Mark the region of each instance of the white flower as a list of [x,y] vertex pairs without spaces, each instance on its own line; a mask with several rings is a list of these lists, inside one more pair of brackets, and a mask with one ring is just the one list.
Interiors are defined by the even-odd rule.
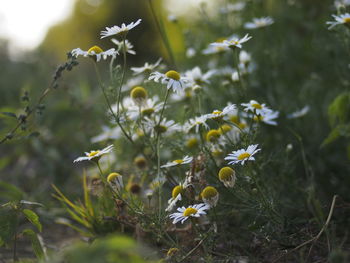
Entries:
[[172,210],[174,210],[173,209],[178,201],[182,200],[182,194],[184,193],[185,187],[186,189],[189,185],[185,183],[186,184],[180,184],[176,186],[172,189],[172,196],[168,201],[168,207],[164,210],[168,212]]
[[241,51],[240,51],[239,55],[239,59],[240,63],[241,63],[245,65],[249,63],[250,61],[251,63],[251,55],[247,52],[243,50]]
[[167,84],[167,89],[173,89],[173,91],[178,93],[184,90],[186,85],[184,84],[188,82],[188,79],[183,77],[177,72],[173,70],[170,70],[164,74],[159,72],[154,72],[150,74],[149,80],[153,80],[156,82],[160,82],[163,84]]
[[125,98],[123,102],[124,106],[124,108],[127,110],[126,114],[131,120],[135,120],[139,118],[140,117],[146,117],[156,113],[160,112],[163,107],[164,102],[159,102],[159,98],[156,96],[152,97],[154,98],[148,98],[141,106],[137,105],[129,98]]
[[186,56],[187,58],[191,58],[195,56],[197,52],[196,51],[195,49],[190,47],[190,49],[189,47],[186,51]]
[[182,200],[182,197],[180,192],[175,198],[172,198],[168,200],[168,205],[166,209],[164,210],[167,212],[171,211],[172,210],[173,210],[176,205],[177,202]]
[[[133,46],[131,42],[129,42],[126,38],[125,41],[125,52],[130,53],[128,54],[136,55],[136,52],[133,50],[132,50],[134,46]],[[118,46],[118,51],[123,51],[123,45],[124,47],[123,41],[118,41],[117,39],[113,38],[112,37],[111,41]]]
[[99,47],[97,46],[93,46],[87,51],[85,51],[79,48],[73,49],[71,52],[72,56],[78,57],[79,55],[86,57],[90,56],[91,57],[95,57],[97,62],[99,62],[103,57],[104,61],[109,56],[115,58],[118,53],[114,48],[104,51]]
[[184,129],[187,133],[188,132],[193,128],[195,128],[195,132],[197,133],[199,132],[199,128],[202,124],[206,129],[209,129],[209,127],[206,123],[207,118],[208,120],[208,115],[206,114],[207,115],[198,116],[192,119],[189,119],[184,125]]
[[279,112],[277,111],[265,111],[267,112],[263,112],[261,115],[257,115],[253,117],[255,121],[260,121],[270,125],[277,125],[277,122],[274,120],[279,117]]
[[135,27],[140,24],[141,20],[142,19],[139,19],[135,22],[133,22],[127,25],[126,26],[124,22],[121,26],[121,27],[114,25],[116,26],[110,27],[106,27],[106,29],[105,31],[101,31],[101,39],[107,37],[120,34],[127,34],[129,30],[133,29]]
[[159,116],[155,116],[157,117],[153,119],[151,119],[147,117],[145,119],[142,123],[145,127],[146,131],[152,135],[153,137],[156,133],[163,134],[167,134],[169,135],[176,131],[182,130],[181,129],[181,127],[173,120],[169,120],[169,122],[166,118],[162,118],[161,122],[159,122]]
[[192,157],[187,156],[183,157],[183,159],[180,159],[174,160],[165,164],[166,165],[162,165],[161,168],[165,168],[170,167],[181,165],[187,164],[192,162],[193,158],[193,157]]
[[89,152],[85,152],[85,155],[87,155],[83,157],[79,157],[73,161],[74,163],[86,160],[92,161],[90,160],[98,161],[102,156],[103,155],[107,154],[107,153],[111,152],[114,146],[112,145],[110,145],[105,148],[101,150],[98,150],[94,151],[94,150]]
[[102,133],[91,138],[91,142],[94,143],[95,143],[103,141],[110,139],[115,140],[120,138],[121,136],[121,130],[119,126],[118,126],[111,128],[107,126],[103,126],[102,129]]
[[246,4],[245,2],[238,2],[236,3],[231,3],[227,4],[227,6],[220,8],[220,13],[225,14],[232,12],[235,12],[243,10],[245,8]]
[[242,44],[246,42],[252,38],[252,37],[247,34],[242,38],[240,40],[239,38],[235,38],[231,40],[225,40],[222,42],[216,42],[210,44],[212,45],[219,48],[242,48]]
[[207,115],[208,118],[213,119],[219,119],[230,114],[232,114],[236,112],[236,106],[235,104],[231,104],[227,106],[221,111],[219,110],[214,110],[212,113],[208,114]]
[[248,22],[244,24],[244,28],[247,29],[255,29],[265,27],[270,25],[274,23],[274,20],[270,17],[264,17],[260,18],[253,18],[253,20],[252,22]]
[[261,104],[259,103],[255,100],[250,100],[250,102],[248,103],[242,103],[241,105],[245,107],[244,110],[245,111],[247,112],[250,111],[258,115],[263,115],[267,112],[271,112],[272,110],[268,108],[265,104]]
[[236,151],[234,151],[226,157],[224,159],[229,161],[228,165],[229,164],[234,164],[241,163],[241,165],[244,165],[245,162],[249,160],[251,160],[252,161],[256,159],[252,156],[255,154],[261,150],[262,149],[257,149],[258,145],[258,144],[254,145],[250,145],[245,151],[245,149],[241,149]]
[[123,188],[124,188],[123,177],[118,173],[117,173],[113,172],[115,173],[110,173],[107,178],[107,181],[111,186],[114,190],[119,191]]
[[153,70],[159,66],[162,60],[162,58],[159,58],[156,62],[155,64],[150,64],[147,62],[145,63],[143,67],[131,67],[131,69],[134,73],[134,75],[137,75],[143,73],[149,73],[153,71]]
[[331,25],[327,28],[330,29],[331,29],[336,26],[341,24],[350,26],[350,14],[348,13],[344,13],[346,14],[336,15],[332,15],[332,17],[336,20],[334,21],[330,21],[326,22],[327,25]]
[[175,224],[181,221],[182,225],[188,218],[193,217],[199,217],[206,214],[205,210],[207,210],[210,208],[209,205],[205,204],[206,203],[202,203],[200,204],[191,205],[188,207],[182,207],[177,209],[178,212],[176,212],[168,216],[172,219],[173,219],[173,224]]
[[203,83],[209,84],[209,78],[215,74],[215,70],[209,70],[207,73],[203,74],[201,70],[197,65],[196,67],[191,70],[185,72],[185,75],[188,80],[194,84],[202,85]]
[[299,110],[287,115],[287,118],[290,119],[299,118],[305,115],[309,112],[310,108],[311,107],[307,105],[305,106],[300,110]]

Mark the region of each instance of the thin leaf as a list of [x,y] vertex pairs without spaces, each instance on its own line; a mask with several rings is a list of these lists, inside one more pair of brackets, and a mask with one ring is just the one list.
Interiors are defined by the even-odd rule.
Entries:
[[28,209],[23,209],[22,211],[23,213],[26,217],[39,231],[40,233],[42,230],[42,226],[39,220],[39,218],[37,214],[33,211]]
[[1,112],[2,114],[8,116],[9,117],[16,118],[17,120],[17,115],[15,113],[9,112]]
[[32,245],[33,250],[35,254],[38,259],[44,259],[45,255],[44,250],[37,235],[33,230],[29,229],[24,229],[26,230],[23,230],[22,234],[28,237],[29,237],[30,240]]

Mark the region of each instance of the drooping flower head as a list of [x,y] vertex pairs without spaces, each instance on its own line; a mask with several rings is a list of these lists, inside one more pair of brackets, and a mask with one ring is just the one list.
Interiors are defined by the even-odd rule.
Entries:
[[236,179],[235,171],[230,167],[225,167],[221,168],[218,174],[219,180],[226,186],[224,187],[228,187],[232,188],[234,186]]
[[206,186],[201,193],[202,200],[211,207],[215,207],[216,206],[219,199],[219,194],[216,188],[212,186]]
[[273,24],[274,22],[274,20],[270,17],[262,17],[260,18],[253,18],[252,22],[248,22],[244,24],[244,28],[247,29],[255,29],[265,27]]
[[178,93],[183,92],[186,86],[185,83],[187,83],[188,79],[184,77],[181,76],[178,72],[174,70],[170,70],[164,74],[159,72],[154,72],[150,74],[149,80],[152,80],[156,82],[160,82],[163,84],[167,84],[167,89],[173,89],[173,91]]
[[247,34],[242,38],[240,40],[239,38],[235,38],[231,40],[224,40],[224,41],[220,43],[216,42],[210,44],[216,47],[229,48],[233,49],[238,48],[242,48],[242,44],[246,42],[252,38],[252,37]]

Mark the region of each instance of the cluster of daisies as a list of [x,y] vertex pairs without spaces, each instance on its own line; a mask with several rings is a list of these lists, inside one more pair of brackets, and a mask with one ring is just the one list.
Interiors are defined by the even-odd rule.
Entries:
[[[119,104],[110,105],[113,112],[117,112],[121,108],[121,124],[111,128],[107,126],[103,128],[104,132],[93,138],[92,142],[100,142],[109,139],[120,139],[125,132],[135,143],[144,143],[146,138],[152,139],[160,137],[164,139],[172,136],[176,133],[185,138],[184,147],[191,149],[207,149],[212,157],[227,161],[227,165],[243,165],[247,162],[255,160],[255,156],[260,150],[258,144],[248,145],[244,148],[234,150],[225,157],[223,155],[229,145],[236,147],[240,142],[241,135],[256,129],[260,123],[271,125],[277,125],[278,111],[274,111],[264,104],[254,100],[238,105],[228,102],[226,107],[200,115],[194,116],[186,121],[181,123],[166,118],[164,114],[172,104],[192,97],[203,90],[209,89],[212,79],[219,79],[223,76],[233,83],[240,80],[242,75],[251,73],[254,69],[251,55],[242,49],[244,43],[253,38],[247,33],[242,39],[235,35],[212,43],[201,53],[208,55],[218,52],[234,50],[234,52],[238,51],[238,59],[237,68],[228,67],[211,69],[205,72],[198,66],[181,73],[173,69],[165,71],[161,58],[154,63],[146,63],[140,67],[131,67],[133,77],[123,84],[122,93],[129,92],[129,96],[124,96]],[[207,210],[217,205],[219,198],[218,190],[213,186],[201,186],[199,196],[194,200],[187,200],[188,207],[183,206],[176,209],[177,212],[171,213],[180,202],[185,200],[187,189],[194,188],[202,173],[198,172],[193,173],[189,169],[183,182],[172,181],[173,187],[166,211],[175,224],[179,222],[183,223],[189,218],[197,218],[205,215]],[[92,57],[96,62],[110,57],[114,60],[119,53],[136,55],[131,43],[126,39],[128,32],[141,23],[141,18],[135,22],[127,25],[108,27],[101,33],[101,38],[120,36],[122,40],[110,39],[118,47],[103,51],[99,46],[94,46],[86,51],[78,48],[71,51],[73,56]],[[158,181],[152,181],[150,185],[161,187],[167,177],[162,175],[169,174],[168,169],[187,165],[191,167],[200,158],[187,155],[179,159],[173,160],[158,166],[162,176],[158,176]],[[235,170],[229,166],[224,166],[219,170],[217,175],[220,182],[226,187],[234,187],[236,179]],[[78,162],[87,160],[95,163],[99,166],[101,156],[112,152],[113,144],[103,149],[86,152],[84,156],[76,158],[73,162]],[[163,102],[157,95],[149,96],[148,91],[143,84],[153,82],[165,87],[167,94]],[[124,188],[123,178],[119,173],[113,172],[108,175],[107,181],[112,188],[118,191]],[[273,24],[273,19],[268,17],[254,19],[243,26],[247,29],[251,29],[263,27]],[[135,158],[134,162],[143,169],[148,165],[145,157],[141,155]],[[147,189],[151,197],[153,188]],[[188,204],[196,200],[195,204]],[[199,199],[202,203],[196,203]]]

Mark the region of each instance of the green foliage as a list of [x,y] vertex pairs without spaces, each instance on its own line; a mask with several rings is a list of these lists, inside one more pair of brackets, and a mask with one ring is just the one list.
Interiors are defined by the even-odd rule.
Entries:
[[33,211],[28,209],[23,209],[22,212],[25,216],[38,230],[40,233],[42,230],[42,226],[39,220],[39,218],[37,214]]
[[33,230],[29,229],[26,229],[22,231],[22,233],[23,235],[28,237],[31,243],[32,247],[33,250],[35,254],[38,259],[44,259],[45,255],[43,248],[39,240],[37,235]]
[[2,181],[0,181],[0,200],[10,201],[8,200],[15,201],[19,201],[24,198],[24,194],[19,188],[12,184],[7,183]]
[[5,208],[0,208],[0,245],[2,246],[10,244],[13,240],[14,235],[16,234],[16,230],[18,222],[18,216],[17,212],[13,209]]
[[65,252],[63,254],[60,259],[53,260],[56,262],[61,262],[78,263],[82,262],[91,263],[112,263],[116,262],[121,263],[150,263],[156,261],[144,260],[142,256],[142,253],[136,244],[135,241],[128,237],[122,236],[110,236],[103,239],[95,240],[91,245],[84,243],[76,244]]

